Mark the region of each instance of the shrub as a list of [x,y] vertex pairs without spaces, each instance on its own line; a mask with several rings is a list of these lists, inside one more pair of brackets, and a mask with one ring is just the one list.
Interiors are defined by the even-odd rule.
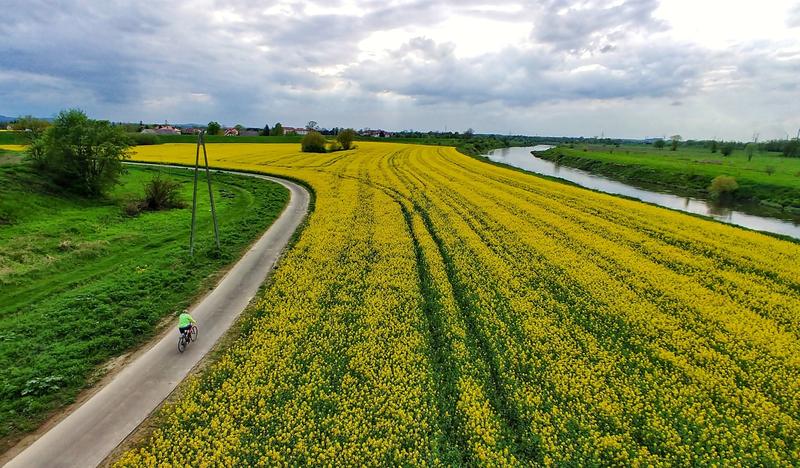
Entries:
[[722,145],[720,149],[721,154],[726,157],[729,156],[733,153],[734,149],[734,148],[733,144],[728,143],[723,145]]
[[336,138],[339,143],[344,150],[348,150],[352,148],[352,143],[355,137],[355,131],[350,128],[343,130],[338,134]]
[[158,135],[150,133],[143,133],[138,132],[134,133],[127,133],[133,145],[154,145],[161,144],[161,141]]
[[186,206],[180,198],[180,183],[172,180],[163,178],[158,175],[145,184],[145,191],[144,208],[151,211],[155,211],[181,207]]
[[134,217],[139,215],[143,209],[143,202],[136,200],[132,200],[125,203],[122,208],[124,214],[130,217]]
[[340,142],[335,140],[329,144],[328,151],[330,152],[334,152],[343,150],[343,146]]
[[728,199],[733,196],[734,192],[739,188],[735,178],[730,176],[720,175],[713,179],[708,189],[713,199],[720,200]]
[[319,132],[315,131],[309,131],[303,138],[301,142],[301,148],[303,152],[324,153],[326,152],[326,141],[324,137]]
[[765,172],[770,176],[776,172],[776,170],[775,166],[771,166],[771,165],[765,167]]

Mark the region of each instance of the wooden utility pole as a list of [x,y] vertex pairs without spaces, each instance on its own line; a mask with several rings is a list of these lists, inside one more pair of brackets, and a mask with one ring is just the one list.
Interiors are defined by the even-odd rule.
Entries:
[[190,256],[193,256],[196,221],[197,197],[197,192],[199,169],[199,155],[201,146],[202,146],[204,157],[204,162],[213,221],[215,238],[217,248],[218,252],[221,251],[215,205],[213,195],[210,169],[209,168],[207,153],[204,137],[206,131],[201,131],[198,135],[194,176],[192,211],[190,242]]

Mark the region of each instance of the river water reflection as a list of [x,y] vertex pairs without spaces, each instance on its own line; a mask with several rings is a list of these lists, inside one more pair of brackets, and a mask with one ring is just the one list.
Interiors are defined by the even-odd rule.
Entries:
[[731,209],[717,206],[709,201],[643,189],[584,171],[557,164],[534,156],[530,152],[545,151],[551,146],[540,145],[532,147],[518,147],[498,149],[486,155],[490,160],[514,166],[535,173],[564,179],[585,187],[612,194],[623,195],[673,209],[706,216],[728,223],[762,231],[785,235],[800,239],[800,224],[792,221],[754,215]]

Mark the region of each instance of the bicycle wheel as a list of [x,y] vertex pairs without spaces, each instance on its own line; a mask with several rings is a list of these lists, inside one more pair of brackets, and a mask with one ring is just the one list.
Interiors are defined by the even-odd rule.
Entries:
[[192,342],[196,341],[198,333],[198,329],[196,326],[192,326],[192,327],[189,334],[190,339]]
[[186,347],[187,343],[186,339],[184,335],[179,336],[178,345],[178,352],[183,353]]

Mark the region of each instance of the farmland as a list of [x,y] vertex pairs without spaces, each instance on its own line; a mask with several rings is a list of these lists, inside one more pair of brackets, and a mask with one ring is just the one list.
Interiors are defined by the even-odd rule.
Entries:
[[752,205],[758,205],[769,214],[780,215],[780,211],[796,216],[800,215],[800,158],[788,158],[774,152],[756,152],[749,161],[744,150],[738,149],[727,157],[704,148],[680,147],[677,151],[661,150],[646,146],[630,146],[615,148],[608,146],[590,146],[570,148],[563,146],[538,156],[552,161],[625,181],[663,189],[683,195],[708,197],[708,187],[715,176],[724,175],[736,177],[739,187],[735,197],[740,201]]
[[[178,464],[188,459],[229,466],[276,464],[394,465],[399,464],[709,464],[794,465],[800,463],[800,274],[800,245],[632,201],[585,190],[484,163],[444,147],[362,142],[357,150],[320,155],[300,153],[296,144],[252,145],[208,145],[214,166],[288,176],[306,181],[316,192],[316,210],[244,326],[244,334],[200,377],[189,382],[181,398],[162,412],[162,423],[144,443],[121,456],[118,466]],[[137,160],[190,163],[186,145],[137,147]]]
[[174,326],[172,315],[215,282],[217,272],[229,264],[278,216],[288,197],[287,191],[278,185],[240,176],[218,175],[215,182],[223,251],[215,253],[207,195],[198,202],[198,252],[192,260],[188,256],[189,208],[143,213],[131,218],[123,213],[122,204],[143,194],[144,183],[158,174],[181,183],[180,193],[183,201],[191,201],[192,179],[188,170],[129,168],[121,182],[106,199],[85,199],[63,193],[49,186],[26,164],[0,165],[0,379],[0,446],[5,448],[23,433],[34,429],[52,412],[73,401],[78,392],[104,375],[103,364],[151,338],[163,325]]

